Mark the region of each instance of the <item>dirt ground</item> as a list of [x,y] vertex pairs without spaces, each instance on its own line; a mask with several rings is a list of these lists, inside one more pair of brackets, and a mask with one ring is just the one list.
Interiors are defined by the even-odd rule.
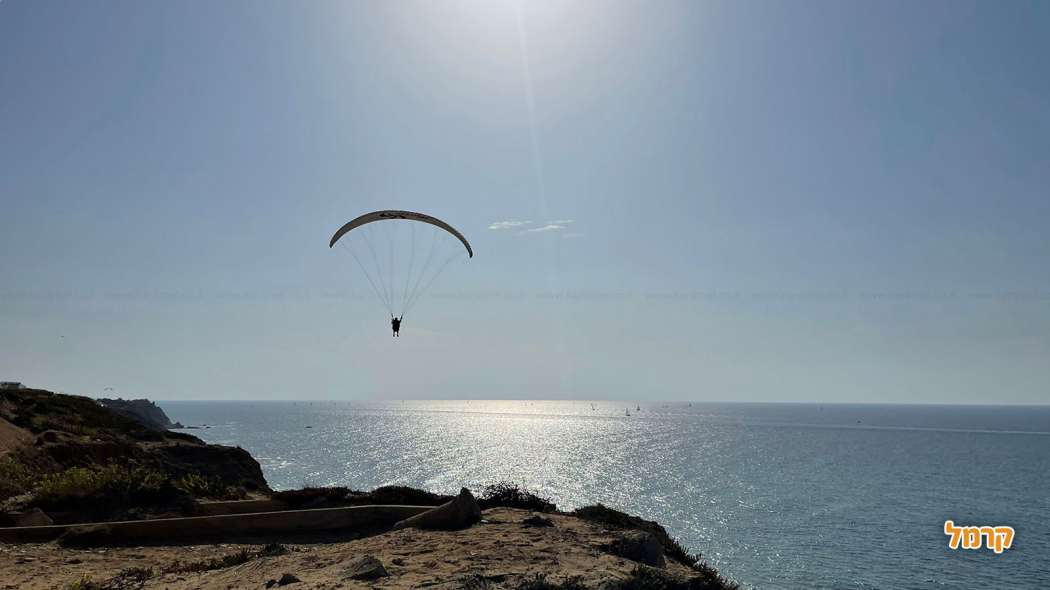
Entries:
[[[141,588],[208,589],[265,588],[267,583],[290,573],[301,581],[282,586],[295,590],[314,588],[459,588],[472,579],[483,578],[494,585],[511,586],[542,573],[552,583],[577,576],[589,587],[627,577],[638,564],[603,552],[599,547],[611,541],[615,533],[571,516],[549,515],[555,527],[527,527],[521,522],[531,514],[521,510],[498,508],[483,512],[484,522],[462,531],[449,532],[406,529],[349,541],[284,543],[291,551],[283,555],[254,558],[239,565],[210,571],[186,573],[173,571],[176,563],[187,564],[220,557],[245,549],[258,550],[262,545],[224,544],[75,549],[63,548],[55,544],[0,545],[0,589],[35,589],[66,588],[87,577],[98,583],[111,579],[127,568],[149,568],[153,573]],[[371,581],[351,580],[347,567],[355,558],[371,555],[383,563],[390,576]],[[690,572],[686,567],[669,561],[666,570],[686,577]]]

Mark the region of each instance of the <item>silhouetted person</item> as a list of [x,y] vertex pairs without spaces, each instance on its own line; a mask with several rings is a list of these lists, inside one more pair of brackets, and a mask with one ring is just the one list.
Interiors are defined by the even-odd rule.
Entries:
[[403,313],[401,317],[396,317],[392,316],[391,323],[393,333],[392,336],[395,337],[399,337],[399,330],[403,316]]

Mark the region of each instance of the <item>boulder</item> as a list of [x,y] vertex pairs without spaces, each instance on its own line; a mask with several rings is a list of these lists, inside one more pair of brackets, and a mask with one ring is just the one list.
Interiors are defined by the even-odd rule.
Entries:
[[24,512],[12,515],[15,526],[21,527],[36,526],[46,526],[54,524],[53,520],[44,512],[38,508],[34,508]]
[[452,500],[435,508],[399,522],[394,525],[393,530],[398,530],[406,528],[415,528],[437,530],[454,530],[466,528],[481,520],[481,510],[476,500],[467,488],[462,488],[458,496]]
[[662,546],[653,534],[645,531],[627,531],[610,543],[606,548],[612,554],[653,567],[662,568],[666,563]]
[[357,580],[375,580],[379,578],[389,576],[389,574],[382,563],[378,559],[371,555],[366,555],[352,560],[348,564],[343,571],[343,575],[344,579]]

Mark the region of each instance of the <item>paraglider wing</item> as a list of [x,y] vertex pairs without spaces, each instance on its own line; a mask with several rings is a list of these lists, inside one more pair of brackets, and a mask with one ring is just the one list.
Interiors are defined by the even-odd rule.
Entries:
[[455,236],[463,245],[472,259],[473,253],[470,244],[460,232],[445,222],[432,216],[415,212],[399,210],[385,210],[368,213],[360,216],[347,223],[337,230],[330,240],[330,247],[333,247],[342,236],[356,228],[369,223],[387,220],[407,220],[423,222],[440,228]]

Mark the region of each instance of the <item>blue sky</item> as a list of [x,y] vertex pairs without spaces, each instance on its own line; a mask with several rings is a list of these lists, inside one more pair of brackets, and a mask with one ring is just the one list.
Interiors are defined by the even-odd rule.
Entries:
[[[0,268],[0,377],[71,392],[174,399],[471,398],[568,398],[858,402],[1047,403],[1050,378],[1050,75],[1050,5],[1044,2],[394,2],[42,2],[0,1]],[[466,233],[478,255],[453,265],[406,320],[402,339],[390,339],[386,313],[349,259],[326,248],[332,231],[360,213],[385,208],[421,210],[445,219]],[[492,231],[499,221],[530,221],[530,225]],[[523,232],[568,219],[550,232]]]

